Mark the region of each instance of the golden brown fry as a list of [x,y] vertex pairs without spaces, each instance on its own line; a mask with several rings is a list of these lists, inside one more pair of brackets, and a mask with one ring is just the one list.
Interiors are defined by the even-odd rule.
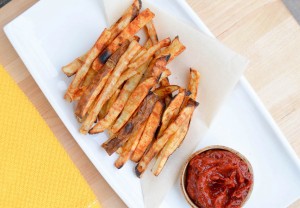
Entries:
[[[169,77],[164,77],[166,78],[161,79],[160,84],[162,87],[165,87],[170,85],[168,78]],[[172,99],[172,95],[168,95],[167,97],[166,95],[165,102],[166,107],[169,105]]]
[[168,85],[170,86],[162,87],[158,88],[153,91],[153,92],[161,98],[165,98],[168,95],[174,92],[179,89],[180,89],[180,87],[176,85]]
[[114,125],[112,126],[111,131],[115,133],[119,131],[125,124],[129,119],[147,95],[150,89],[155,85],[157,81],[156,78],[152,77],[151,77],[138,85],[137,87],[130,96],[124,108],[119,117],[116,121]]
[[189,127],[190,121],[192,114],[187,118],[182,125],[176,132],[167,142],[163,148],[158,154],[157,158],[154,165],[152,169],[153,174],[156,176],[158,176],[162,170],[169,157],[178,147],[185,137],[188,131]]
[[177,36],[172,42],[169,46],[162,50],[157,56],[158,57],[160,57],[165,56],[170,54],[171,57],[170,58],[168,62],[170,62],[176,57],[184,51],[186,47],[179,41],[179,37]]
[[120,92],[120,89],[118,89],[106,103],[105,103],[100,112],[98,115],[98,120],[100,120],[104,118],[107,114],[109,110],[112,106],[118,97]]
[[144,122],[139,129],[138,129],[133,133],[131,133],[130,137],[122,148],[122,151],[118,158],[115,162],[115,167],[119,169],[123,167],[123,166],[127,161],[128,160],[135,149],[145,128],[146,124],[146,122]]
[[174,98],[166,109],[163,114],[161,127],[160,128],[158,135],[159,138],[162,134],[167,128],[172,121],[173,120],[176,118],[180,110],[180,106],[181,106],[185,96],[185,92],[183,91],[184,92],[179,92]]
[[145,42],[144,47],[146,49],[148,49],[154,45],[151,40],[152,39],[149,39]]
[[144,63],[148,60],[153,56],[155,52],[161,48],[169,45],[171,41],[170,38],[167,38],[162,40],[158,43],[149,48],[145,53],[134,62],[128,65],[130,66],[127,67],[132,68],[136,68],[143,64]]
[[111,26],[109,30],[111,31],[112,35],[109,41],[109,43],[113,41],[116,38],[117,34],[118,36],[123,29],[137,16],[142,6],[141,1],[139,0],[134,0],[133,4],[127,9],[121,17],[121,18],[117,20],[117,22],[113,25]]
[[113,41],[105,50],[103,50],[99,57],[93,62],[93,69],[97,71],[100,70],[107,60],[117,49],[123,42],[131,37],[143,27],[150,21],[154,18],[155,15],[148,9],[146,9],[137,16],[133,21],[129,23],[126,27]]
[[143,64],[138,70],[142,73],[139,73],[130,78],[124,85],[120,93],[120,95],[116,101],[110,109],[104,119],[102,119],[88,132],[91,134],[102,132],[110,126],[111,126],[123,109],[129,97],[134,90],[137,86],[144,72],[147,68],[148,63]]
[[62,67],[62,71],[69,77],[70,77],[76,73],[78,69],[82,66],[86,59],[89,52],[88,50],[88,52],[81,56],[77,58],[69,64],[65,66]]
[[84,63],[81,67],[77,72],[74,79],[71,83],[64,97],[66,97],[64,98],[70,102],[73,101],[73,97],[77,90],[78,90],[81,83],[88,71],[93,61],[103,49],[106,45],[107,42],[110,37],[111,33],[107,30],[105,29],[100,36],[93,47],[89,52]]
[[[88,110],[91,106],[94,101],[104,87],[111,74],[113,70],[116,66],[122,55],[125,53],[129,46],[129,41],[125,41],[121,47],[111,56],[105,64],[102,71],[97,73],[94,78],[92,82],[84,92],[84,93],[81,97],[77,105],[75,112],[76,116],[82,119],[85,115]],[[94,70],[90,70],[91,72],[95,72]]]
[[151,161],[156,155],[164,146],[168,140],[179,128],[183,124],[185,120],[189,118],[189,117],[193,112],[198,103],[191,99],[190,99],[186,106],[183,109],[179,114],[177,118],[171,123],[161,136],[157,139],[146,153],[141,159],[135,169],[136,174],[139,178],[142,175]]
[[153,45],[158,43],[158,38],[155,27],[153,21],[151,21],[147,23],[146,26],[149,37],[151,40],[153,44]]
[[190,76],[188,88],[191,93],[190,97],[195,100],[196,100],[197,94],[200,78],[200,74],[198,70],[194,69],[191,68],[190,71]]
[[141,80],[141,82],[142,82],[146,79],[150,77],[155,77],[159,78],[164,70],[165,70],[165,66],[166,66],[170,57],[170,55],[166,55],[156,59],[153,59],[150,63],[148,67]]
[[122,55],[110,77],[108,78],[107,83],[99,95],[97,99],[96,103],[91,111],[83,123],[80,129],[80,133],[86,134],[89,130],[100,111],[102,107],[105,103],[114,93],[117,88],[115,89],[115,84],[117,83],[118,79],[121,74],[126,68],[129,62],[134,56],[141,46],[135,40],[130,43],[130,44],[128,48],[124,54]]
[[164,105],[159,101],[157,101],[152,112],[148,118],[146,126],[139,142],[137,146],[134,151],[134,152],[131,156],[131,160],[135,162],[138,162],[141,158],[148,147],[154,138],[155,134],[156,131],[160,123],[161,118],[163,110]]
[[113,137],[101,145],[109,155],[113,154],[117,149],[125,144],[129,138],[130,134],[141,128],[142,124],[147,121],[147,120],[153,109],[155,104],[159,98],[158,96],[151,92],[149,92],[148,96],[144,99],[142,103],[131,118],[130,119],[122,128],[118,133],[117,136]]

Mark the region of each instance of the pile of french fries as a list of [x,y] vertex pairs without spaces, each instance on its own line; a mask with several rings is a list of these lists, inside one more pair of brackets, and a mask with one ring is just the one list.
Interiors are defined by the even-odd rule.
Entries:
[[[78,121],[82,123],[80,130],[81,134],[96,134],[107,130],[109,138],[102,146],[109,155],[117,152],[119,156],[115,163],[116,168],[121,168],[129,159],[137,163],[135,171],[139,178],[144,172],[152,159],[156,157],[156,161],[152,171],[157,176],[162,170],[168,158],[180,145],[187,133],[193,112],[197,105],[196,99],[200,76],[199,71],[190,68],[190,77],[188,90],[176,85],[170,85],[168,78],[171,74],[170,70],[165,66],[185,50],[185,46],[180,42],[178,37],[159,40],[153,22],[154,14],[148,9],[141,11],[142,2],[138,0],[134,0],[133,4],[128,8],[119,20],[108,29],[104,30],[94,45],[88,52],[61,69],[69,77],[74,77],[66,92],[64,98],[70,102],[77,101],[75,112]],[[139,44],[139,37],[135,35],[140,29],[145,29],[148,38],[144,45]]]

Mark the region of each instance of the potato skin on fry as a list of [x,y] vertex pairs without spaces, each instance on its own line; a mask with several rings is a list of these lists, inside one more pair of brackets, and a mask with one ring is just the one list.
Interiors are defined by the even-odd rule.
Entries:
[[127,26],[113,41],[100,55],[93,63],[93,69],[97,71],[98,70],[100,70],[103,65],[106,61],[112,54],[112,53],[116,51],[120,44],[124,43],[123,42],[131,37],[141,29],[146,24],[153,19],[155,15],[149,9],[145,9],[147,10],[142,11],[134,20],[127,25]]
[[157,81],[156,78],[152,77],[151,77],[138,85],[137,87],[130,96],[121,114],[114,124],[111,129],[114,133],[118,132],[125,124],[129,119],[138,107],[143,100],[147,95],[150,89],[155,85]]
[[98,72],[94,78],[92,82],[81,97],[77,105],[75,112],[76,116],[80,118],[83,118],[86,113],[88,109],[96,98],[96,96],[100,93],[109,77],[113,69],[114,69],[118,62],[121,56],[124,54],[128,47],[130,43],[129,41],[125,41],[121,47],[111,56],[105,64],[102,71]]
[[200,74],[198,70],[191,68],[190,69],[190,76],[188,88],[191,93],[190,97],[195,100],[196,100],[197,94],[200,78]]
[[131,133],[139,129],[144,122],[146,122],[153,109],[155,104],[159,98],[159,97],[150,91],[148,95],[143,101],[135,113],[126,124],[120,130],[117,136],[113,138],[109,139],[109,140],[102,144],[102,146],[109,155],[113,154],[113,153],[127,141]]
[[173,135],[184,122],[188,117],[188,116],[192,114],[195,108],[198,104],[198,103],[191,99],[190,98],[187,104],[182,110],[179,114],[177,118],[171,123],[161,136],[157,139],[146,153],[141,159],[136,167],[135,171],[138,177],[140,177],[146,169],[150,162],[163,147],[171,136]]
[[154,107],[152,112],[149,117],[147,121],[146,126],[140,140],[131,157],[131,160],[135,162],[137,162],[140,160],[147,148],[155,137],[155,133],[160,123],[161,118],[164,107],[164,105],[161,100],[157,101]]

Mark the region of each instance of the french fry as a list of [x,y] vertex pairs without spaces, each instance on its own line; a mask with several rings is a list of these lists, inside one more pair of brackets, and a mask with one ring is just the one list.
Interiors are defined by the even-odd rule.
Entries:
[[62,67],[62,71],[69,77],[73,76],[81,66],[82,66],[86,59],[89,52],[88,50],[88,52],[81,56],[77,58],[69,64],[65,66]]
[[167,68],[164,68],[164,69],[160,77],[159,83],[160,82],[162,82],[160,81],[166,78],[171,75],[171,71]]
[[110,126],[111,126],[123,109],[129,97],[139,83],[140,80],[149,63],[145,63],[144,65],[140,66],[138,70],[142,73],[139,73],[130,78],[124,85],[121,91],[119,96],[116,101],[109,110],[106,116],[97,123],[89,132],[91,134],[102,132]]
[[190,121],[192,114],[184,121],[184,122],[182,125],[176,132],[167,142],[163,148],[158,154],[157,158],[154,165],[152,169],[153,174],[156,176],[158,176],[162,170],[167,161],[170,156],[178,147],[185,137],[188,131],[189,127]]
[[152,112],[149,117],[147,121],[146,126],[138,144],[133,153],[131,156],[131,160],[135,162],[138,162],[141,158],[148,147],[153,140],[155,136],[155,133],[160,123],[161,118],[164,106],[161,101],[157,101]]
[[129,119],[138,107],[143,100],[147,95],[150,89],[155,85],[157,81],[156,78],[152,77],[151,77],[138,85],[137,87],[130,96],[121,114],[112,127],[111,130],[114,133],[118,132],[125,124]]
[[123,166],[127,161],[130,157],[139,142],[141,135],[142,135],[146,125],[146,122],[144,122],[139,129],[130,135],[129,139],[127,141],[123,147],[121,153],[120,152],[119,157],[115,162],[115,167],[119,169],[123,167]]
[[75,112],[76,116],[82,119],[85,115],[88,110],[105,85],[111,74],[113,70],[116,66],[121,57],[126,51],[128,48],[130,43],[129,41],[125,41],[121,47],[111,56],[105,64],[102,71],[96,74],[92,82],[84,92],[84,93],[81,97],[77,105]]
[[107,30],[105,29],[100,36],[93,47],[89,52],[83,65],[78,70],[65,95],[64,98],[70,102],[73,101],[73,97],[80,85],[91,65],[94,59],[96,58],[106,45],[106,43],[110,37],[111,33]]
[[147,23],[146,26],[149,37],[151,40],[153,44],[153,45],[158,43],[158,38],[155,27],[153,21],[151,21]]
[[176,118],[180,110],[180,106],[181,106],[185,96],[185,92],[183,91],[181,92],[179,92],[174,98],[164,112],[162,118],[162,122],[158,135],[159,138],[167,128],[174,118]]
[[180,89],[180,86],[174,85],[168,85],[170,86],[162,87],[158,88],[153,91],[153,92],[161,98],[163,99],[164,98],[168,95],[174,92],[179,89]]
[[137,16],[133,21],[129,23],[126,27],[110,44],[106,49],[102,51],[100,55],[93,63],[92,68],[97,71],[100,70],[107,60],[117,49],[125,40],[130,38],[150,21],[154,18],[155,15],[148,9],[146,9]]
[[191,93],[190,97],[195,100],[196,100],[197,94],[199,83],[200,78],[200,74],[198,70],[194,69],[191,68],[190,71],[190,76],[188,88]]
[[[168,78],[169,77],[164,77],[166,78],[161,79],[160,83],[162,87],[165,87],[170,85]],[[169,105],[172,99],[172,95],[168,95],[167,97],[166,95],[165,102],[166,107]]]
[[[158,176],[162,170],[165,164],[170,156],[180,145],[184,139],[188,131],[191,120],[192,114],[190,116],[177,131],[168,141],[161,151],[160,152],[157,157],[157,159],[153,167],[152,171],[154,175]],[[191,68],[190,73],[189,85],[188,88],[191,93],[189,97],[195,100],[197,96],[197,92],[199,84],[200,74],[197,70]]]
[[134,0],[133,4],[127,9],[121,17],[121,18],[117,20],[117,22],[112,25],[109,29],[110,30],[112,35],[109,41],[109,43],[113,41],[116,38],[117,34],[118,36],[123,29],[137,16],[142,6],[142,4],[140,0]]
[[184,122],[193,112],[198,103],[191,99],[190,99],[186,106],[183,109],[179,114],[177,118],[172,122],[160,137],[155,141],[147,152],[143,156],[136,167],[135,170],[137,176],[140,177],[144,172],[151,161],[156,155],[164,146],[169,139],[180,127]]
[[169,46],[162,50],[157,56],[157,58],[168,55],[169,53],[171,57],[170,58],[168,62],[170,62],[176,57],[182,53],[185,49],[186,47],[179,41],[179,37],[177,36],[172,42]]
[[165,70],[165,66],[167,65],[168,61],[169,61],[170,55],[165,55],[167,56],[158,57],[160,58],[154,59],[152,60],[149,65],[140,82],[142,82],[148,78],[151,77],[155,77],[159,78],[164,70]]
[[102,108],[99,114],[98,115],[98,120],[100,120],[104,118],[108,112],[108,111],[112,106],[114,102],[115,102],[118,97],[120,93],[120,89],[117,89],[115,93],[112,96],[105,104]]
[[117,149],[125,144],[129,138],[129,137],[133,131],[134,132],[141,128],[142,124],[147,120],[151,113],[153,109],[155,104],[159,98],[159,97],[150,91],[148,95],[143,101],[142,103],[131,118],[129,120],[120,130],[116,136],[103,143],[102,146],[109,155],[113,154]]
[[152,39],[149,39],[145,42],[144,47],[145,49],[149,49],[150,47],[154,45],[151,40]]
[[149,48],[145,53],[134,62],[128,65],[130,66],[127,67],[132,68],[136,68],[143,64],[144,63],[148,60],[153,56],[155,52],[161,48],[169,45],[171,41],[170,38],[167,38],[162,40],[158,43]]
[[83,123],[80,129],[81,133],[85,134],[88,132],[100,111],[102,107],[109,98],[113,95],[115,91],[112,90],[114,89],[116,82],[117,84],[118,79],[121,74],[126,68],[129,62],[134,56],[141,46],[135,40],[130,43],[130,44],[128,48],[124,54],[122,55],[115,68],[110,77],[108,78],[107,83],[99,95],[95,104],[93,108]]

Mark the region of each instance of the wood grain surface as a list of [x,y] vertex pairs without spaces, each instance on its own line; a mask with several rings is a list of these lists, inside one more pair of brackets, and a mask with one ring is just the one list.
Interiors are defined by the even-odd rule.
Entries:
[[[248,58],[250,63],[245,75],[266,107],[271,113],[274,119],[281,129],[296,152],[300,156],[300,60],[300,27],[296,22],[280,0],[187,0],[191,6],[221,42]],[[46,121],[75,164],[79,169],[104,207],[111,207],[120,208],[126,206],[105,181],[79,147],[56,114],[16,53],[4,33],[2,29],[0,29],[0,62],[29,98]],[[36,0],[14,0],[0,9],[0,24],[1,28],[16,17],[36,2]],[[300,199],[289,207],[292,208],[300,207]]]

